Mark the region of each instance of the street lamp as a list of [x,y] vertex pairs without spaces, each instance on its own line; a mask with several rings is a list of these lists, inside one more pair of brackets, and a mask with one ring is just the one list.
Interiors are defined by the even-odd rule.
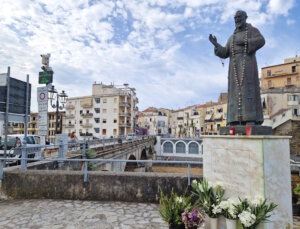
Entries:
[[[55,88],[54,89],[54,85],[52,85],[48,92],[49,92],[49,98],[52,108],[56,109],[56,123],[55,134],[59,133],[58,132],[58,116],[59,110],[63,110],[65,104],[68,97],[64,90],[59,94]],[[52,102],[56,100],[56,104],[55,104]]]

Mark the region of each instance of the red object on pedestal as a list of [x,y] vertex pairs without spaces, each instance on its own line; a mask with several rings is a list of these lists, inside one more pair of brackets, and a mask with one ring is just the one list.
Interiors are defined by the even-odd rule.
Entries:
[[248,124],[247,123],[246,130],[246,136],[250,136],[252,131],[252,127]]
[[230,127],[229,130],[229,134],[231,135],[235,135],[235,127]]

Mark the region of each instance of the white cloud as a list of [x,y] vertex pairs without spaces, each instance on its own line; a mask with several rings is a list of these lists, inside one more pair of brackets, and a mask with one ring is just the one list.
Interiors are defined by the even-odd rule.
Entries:
[[[0,38],[1,43],[0,52],[0,71],[4,72],[9,64],[12,68],[12,75],[25,79],[26,73],[30,74],[34,86],[32,105],[36,102],[35,94],[40,66],[40,54],[49,52],[52,56],[50,62],[55,72],[54,80],[57,87],[65,89],[68,94],[72,96],[87,95],[91,93],[91,84],[95,81],[107,83],[114,82],[119,85],[128,82],[132,86],[137,88],[137,93],[140,98],[140,107],[143,108],[151,105],[169,107],[181,106],[189,101],[201,101],[213,96],[217,97],[218,92],[226,91],[227,83],[227,67],[222,68],[218,58],[214,57],[212,47],[207,40],[209,32],[217,33],[224,41],[230,35],[227,28],[232,25],[233,15],[237,9],[245,9],[249,17],[249,21],[256,26],[265,24],[270,25],[281,15],[287,16],[290,10],[294,5],[294,1],[277,1],[254,0],[250,1],[242,0],[233,1],[201,0],[169,0],[95,1],[91,6],[88,0],[66,0],[62,1],[54,0],[17,0],[13,1],[1,0],[0,27],[1,31]],[[272,37],[267,44],[266,48],[277,48],[278,38],[273,36],[271,31],[267,37]],[[291,17],[286,22],[292,26],[295,19]]]
[[286,16],[288,15],[288,11],[294,6],[295,2],[294,0],[270,0],[268,5],[268,9],[269,13],[277,15],[282,15]]

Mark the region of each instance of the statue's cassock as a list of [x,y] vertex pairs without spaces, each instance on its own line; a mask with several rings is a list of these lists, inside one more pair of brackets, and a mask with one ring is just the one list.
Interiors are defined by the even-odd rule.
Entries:
[[[263,121],[263,115],[261,102],[257,63],[255,54],[257,50],[264,46],[265,42],[264,38],[261,34],[258,29],[247,23],[245,28],[242,31],[236,30],[229,39],[225,47],[218,45],[215,48],[215,54],[221,58],[226,58],[230,57],[228,76],[228,95],[227,118],[227,125],[233,125],[250,123],[261,124]],[[245,41],[244,44],[239,43],[235,41],[243,39]]]

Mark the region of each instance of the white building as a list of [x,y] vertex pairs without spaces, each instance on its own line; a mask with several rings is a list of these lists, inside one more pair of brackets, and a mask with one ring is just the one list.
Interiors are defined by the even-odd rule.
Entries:
[[82,140],[82,136],[91,136],[99,138],[107,138],[122,135],[126,136],[129,133],[134,132],[135,124],[135,115],[138,109],[136,105],[138,102],[136,95],[135,89],[128,86],[128,84],[124,84],[124,86],[120,86],[99,84],[95,83],[92,89],[92,95],[90,96],[68,98],[66,109],[66,114],[63,132],[71,134],[74,131]]

